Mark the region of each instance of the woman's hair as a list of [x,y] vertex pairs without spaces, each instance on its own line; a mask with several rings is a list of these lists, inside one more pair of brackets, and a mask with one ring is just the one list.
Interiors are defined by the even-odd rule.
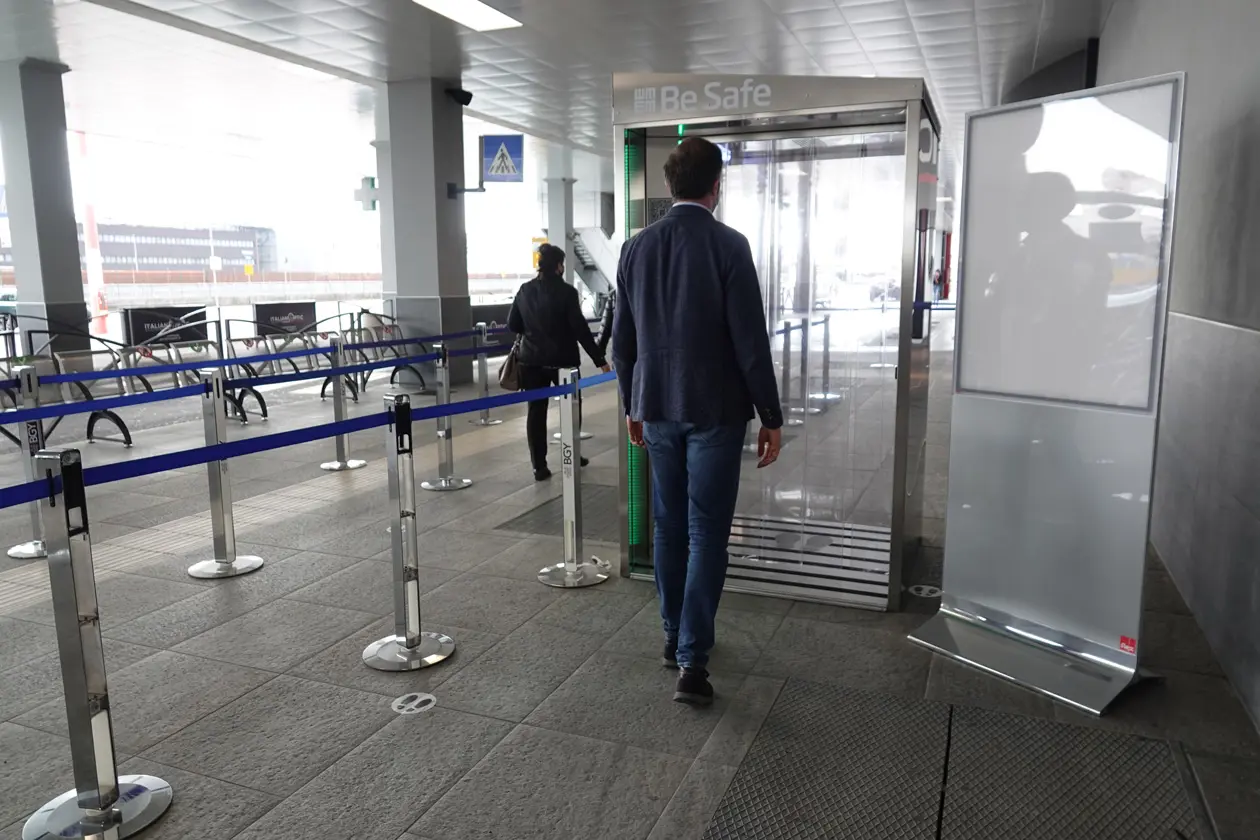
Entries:
[[560,248],[545,242],[539,246],[538,251],[539,259],[538,263],[540,273],[545,276],[557,275],[557,268],[565,262],[565,252]]

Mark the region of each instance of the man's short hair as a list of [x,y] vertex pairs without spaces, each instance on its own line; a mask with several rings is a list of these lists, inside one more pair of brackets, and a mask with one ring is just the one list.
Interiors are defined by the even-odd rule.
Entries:
[[710,194],[721,175],[723,163],[721,151],[715,144],[701,137],[691,137],[685,139],[673,150],[664,166],[664,173],[673,198],[680,201],[698,200]]
[[542,275],[547,276],[556,274],[558,267],[565,262],[566,252],[559,247],[546,243],[542,243],[537,250],[539,258],[539,270]]

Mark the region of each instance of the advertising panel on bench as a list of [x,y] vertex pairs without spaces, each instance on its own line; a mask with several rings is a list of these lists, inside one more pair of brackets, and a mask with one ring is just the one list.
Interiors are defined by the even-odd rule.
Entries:
[[[196,341],[208,341],[207,325],[204,320],[204,307],[153,307],[149,308],[124,310],[125,337],[128,344],[134,346],[157,340],[163,342]],[[196,322],[180,326],[183,319]]]
[[254,319],[260,326],[260,332],[264,335],[270,335],[299,332],[314,324],[316,320],[316,306],[314,302],[286,302],[282,303],[254,304]]

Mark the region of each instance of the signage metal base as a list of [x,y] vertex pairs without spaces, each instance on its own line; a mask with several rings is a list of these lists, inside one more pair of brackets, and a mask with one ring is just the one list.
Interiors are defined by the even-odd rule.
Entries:
[[804,420],[797,417],[789,417],[784,419],[784,427],[798,427],[804,425]]
[[455,477],[446,477],[444,478],[432,479],[421,482],[420,487],[425,490],[439,492],[462,490],[472,486],[474,480],[470,479]]
[[[579,433],[579,440],[588,440],[593,438],[593,434],[587,431],[583,431]],[[561,441],[561,433],[557,432],[552,434],[552,439],[557,442]]]
[[[173,791],[168,783],[157,777],[146,775],[118,776],[119,800],[108,812],[109,824],[103,825],[97,818],[87,821],[85,811],[78,806],[76,789],[66,792],[46,804],[27,820],[22,831],[22,840],[42,840],[56,838],[98,838],[110,836],[125,838],[133,835],[149,826],[166,812],[173,800]],[[112,828],[117,834],[105,834],[105,828]]]
[[349,459],[345,461],[335,461],[325,462],[320,465],[321,470],[333,472],[359,469],[366,466],[367,461],[360,459]]
[[395,636],[389,636],[372,643],[363,651],[362,658],[365,664],[377,670],[388,671],[408,671],[421,669],[442,662],[455,652],[456,642],[450,637],[439,632],[421,631],[419,643],[415,648],[408,648]]
[[42,540],[32,540],[12,547],[7,552],[7,556],[12,559],[23,560],[30,560],[48,558],[46,543]]
[[844,395],[830,392],[820,392],[822,393],[809,394],[810,401],[835,402],[840,401],[844,399]]
[[788,408],[789,413],[796,414],[803,414],[812,416],[822,414],[823,409],[812,406],[805,407],[799,406],[792,406]]
[[1053,651],[1046,647],[1015,639],[942,610],[909,636],[910,641],[948,658],[1078,709],[1100,716],[1123,690],[1139,678],[1139,672],[1096,662],[1083,657]]
[[481,426],[495,426],[503,423],[504,421],[500,419],[490,419],[476,418],[469,421],[472,425]]
[[593,586],[604,582],[609,579],[608,566],[597,558],[592,557],[591,561],[578,563],[571,566],[561,563],[546,567],[540,570],[537,580],[546,585],[559,588],[579,588]]
[[213,560],[199,561],[188,568],[188,574],[194,578],[205,579],[218,579],[238,576],[250,573],[262,567],[265,563],[261,557],[250,555],[241,555],[231,562]]

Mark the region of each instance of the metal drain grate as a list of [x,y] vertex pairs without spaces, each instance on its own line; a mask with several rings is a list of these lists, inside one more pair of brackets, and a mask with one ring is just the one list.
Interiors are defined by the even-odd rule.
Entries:
[[946,705],[789,680],[720,803],[704,840],[756,840],[808,838],[935,839],[945,757],[949,711]]
[[1165,742],[971,708],[955,708],[941,837],[945,840],[1095,840],[1102,837],[1111,840],[1191,840],[1202,836],[1169,747]]
[[[613,543],[620,542],[620,522],[618,504],[619,488],[602,485],[583,484],[581,493],[583,533],[584,539]],[[558,497],[544,503],[509,521],[497,526],[498,530],[558,537],[562,535],[563,497]]]

